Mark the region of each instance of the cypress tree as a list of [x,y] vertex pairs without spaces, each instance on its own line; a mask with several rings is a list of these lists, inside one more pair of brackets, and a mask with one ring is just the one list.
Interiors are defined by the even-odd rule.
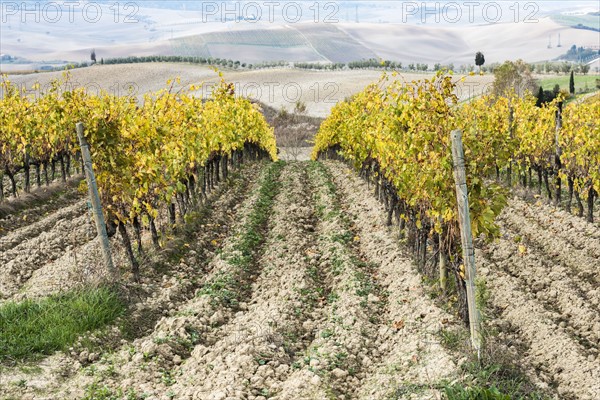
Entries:
[[542,87],[540,85],[537,97],[536,106],[538,107],[542,107],[542,105],[544,102],[544,91]]
[[569,86],[569,90],[572,95],[576,94],[575,93],[575,88],[574,77],[574,73],[572,69],[570,76]]

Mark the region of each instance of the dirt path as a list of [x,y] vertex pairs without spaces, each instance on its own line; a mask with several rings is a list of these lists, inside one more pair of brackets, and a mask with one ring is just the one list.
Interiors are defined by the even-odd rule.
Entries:
[[318,219],[317,228],[317,250],[309,255],[324,276],[327,287],[323,294],[327,296],[323,318],[310,328],[315,332],[313,339],[302,356],[297,358],[292,365],[293,371],[282,384],[280,389],[272,398],[277,399],[331,399],[347,399],[354,398],[356,392],[366,377],[365,368],[380,357],[371,338],[375,335],[380,319],[376,317],[384,303],[377,295],[380,289],[371,274],[370,267],[351,246],[354,236],[349,230],[339,207],[336,190],[321,163],[312,163],[308,166],[312,192],[312,198]]
[[318,318],[323,301],[319,273],[308,255],[315,252],[314,236],[315,228],[314,211],[308,199],[310,195],[305,168],[295,164],[288,164],[281,173],[281,187],[269,218],[269,233],[260,257],[252,268],[256,278],[251,280],[244,305],[217,334],[217,340],[211,346],[195,350],[195,357],[182,367],[182,377],[172,389],[183,398],[206,399],[244,398],[248,396],[270,395],[278,389],[279,383],[289,372],[296,354],[303,351],[313,334],[310,326]]

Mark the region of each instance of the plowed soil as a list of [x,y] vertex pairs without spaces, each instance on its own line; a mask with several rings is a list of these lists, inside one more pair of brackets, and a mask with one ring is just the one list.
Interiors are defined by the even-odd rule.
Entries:
[[500,239],[476,252],[476,256],[481,266],[480,275],[485,278],[491,293],[491,303],[499,312],[500,326],[514,326],[517,331],[517,339],[525,344],[526,350],[522,355],[523,360],[542,382],[556,390],[561,398],[595,399],[600,397],[600,364],[598,360],[600,340],[600,297],[598,267],[598,252],[600,244],[600,229],[580,218],[540,203],[532,205],[515,198],[503,212],[499,219],[502,235]]
[[[23,366],[3,366],[0,372],[0,398],[41,399],[119,398],[223,400],[396,399],[441,399],[443,385],[462,380],[461,358],[442,345],[439,332],[443,329],[462,329],[462,323],[435,303],[393,229],[386,226],[384,210],[366,184],[343,163],[301,161],[251,167],[216,191],[209,200],[210,211],[185,252],[160,273],[142,269],[142,283],[135,289],[139,300],[132,306],[131,318],[140,324],[134,339],[116,335],[120,342],[110,350],[93,354],[73,348],[35,363],[35,372],[24,372]],[[499,328],[499,336],[507,343],[520,343],[523,349],[517,361],[537,385],[555,398],[600,399],[600,297],[597,259],[600,255],[600,228],[546,205],[513,199],[499,219],[503,237],[477,250],[478,269],[490,294],[491,324]],[[0,238],[0,301],[45,295],[69,288],[69,282],[85,280],[85,274],[93,275],[101,262],[85,200],[78,199],[27,226],[14,228]],[[261,197],[268,178],[276,180],[266,222],[252,228],[263,238],[252,249],[243,249],[257,209],[266,206]],[[114,243],[119,262],[122,250]]]

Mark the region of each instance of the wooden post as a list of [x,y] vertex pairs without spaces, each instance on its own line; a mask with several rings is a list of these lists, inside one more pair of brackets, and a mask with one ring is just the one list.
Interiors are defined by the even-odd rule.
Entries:
[[[514,133],[514,111],[511,104],[509,108],[509,132],[511,140],[512,140]],[[512,188],[512,168],[513,162],[511,157],[507,169],[507,185]],[[462,150],[462,145],[461,146],[461,152]],[[461,142],[462,144],[462,139],[461,138]]]
[[475,279],[476,275],[475,260],[469,208],[464,158],[464,152],[462,140],[462,131],[456,130],[451,133],[454,174],[456,186],[456,191],[463,256],[463,260],[465,268],[465,278],[471,339],[473,347],[477,352],[478,357],[480,357],[481,343],[481,328],[480,315],[476,305]]
[[561,182],[560,171],[562,167],[561,159],[560,136],[560,132],[562,129],[562,102],[559,102],[557,109],[556,116],[555,144],[555,164],[556,172],[555,185],[556,183],[555,192],[555,203],[557,206],[561,206]]
[[95,176],[92,165],[91,155],[89,149],[89,145],[84,136],[84,127],[82,123],[77,123],[76,127],[83,160],[84,171],[88,186],[96,228],[100,239],[105,265],[111,277],[116,278],[117,272],[114,266],[110,250],[108,237],[97,186]]
[[[443,242],[442,244],[443,233],[438,236],[438,250],[439,256],[438,260],[439,282],[439,286],[443,293],[446,293],[447,287],[447,263],[446,254],[444,253]],[[442,227],[442,218],[438,216],[438,221]]]

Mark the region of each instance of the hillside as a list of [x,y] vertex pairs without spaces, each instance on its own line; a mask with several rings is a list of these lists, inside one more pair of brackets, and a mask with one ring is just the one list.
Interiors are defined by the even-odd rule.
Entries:
[[[278,110],[283,107],[290,111],[294,109],[296,101],[303,101],[307,106],[307,114],[316,117],[325,117],[337,102],[360,91],[368,84],[377,81],[382,75],[382,71],[368,70],[321,71],[311,71],[287,68],[242,71],[236,70],[223,70],[225,79],[235,84],[237,93],[259,101]],[[121,95],[127,95],[129,87],[133,89],[133,95],[141,99],[144,93],[163,89],[168,79],[181,77],[181,85],[175,84],[175,88],[192,85],[201,85],[202,89],[197,92],[198,96],[209,94],[210,90],[218,81],[218,75],[210,67],[184,64],[160,63],[148,63],[144,64],[102,65],[71,70],[71,81],[76,86],[82,86],[94,91],[102,90]],[[492,83],[493,75],[467,77],[459,86],[458,96],[463,100],[479,94]],[[47,72],[34,74],[11,76],[10,81],[29,88],[37,81],[43,86],[53,79],[62,78],[63,72]],[[407,74],[400,75],[407,81],[419,79],[432,74]]]
[[[422,14],[410,15],[397,2],[382,2],[370,6],[364,2],[354,2],[357,8],[341,2],[334,13],[321,12],[318,24],[311,20],[307,6],[298,22],[276,15],[273,21],[231,21],[225,18],[228,14],[215,13],[208,18],[205,12],[182,5],[156,9],[157,4],[148,3],[128,8],[123,4],[117,11],[110,4],[98,3],[98,18],[84,17],[82,5],[75,8],[73,22],[63,13],[55,15],[48,11],[31,16],[12,9],[5,10],[1,27],[2,54],[18,59],[12,62],[2,61],[2,72],[15,71],[89,60],[91,50],[95,49],[99,58],[158,55],[180,55],[232,59],[247,63],[258,63],[266,61],[344,62],[373,58],[388,59],[405,63],[441,63],[472,66],[475,52],[484,51],[488,63],[520,58],[532,62],[555,59],[571,46],[598,46],[597,31],[572,28],[583,20],[588,28],[595,23],[590,13],[583,16],[538,11],[525,22],[526,13],[512,22],[510,10],[505,9],[498,23],[478,17],[471,21],[462,18],[456,23],[449,22],[447,14],[418,18]],[[557,47],[559,34],[562,47]]]

